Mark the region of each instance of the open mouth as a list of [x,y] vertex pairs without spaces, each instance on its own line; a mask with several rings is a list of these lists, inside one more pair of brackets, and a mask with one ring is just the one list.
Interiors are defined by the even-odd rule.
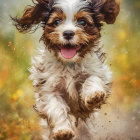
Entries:
[[61,46],[60,49],[61,55],[66,59],[70,59],[74,58],[74,57],[81,48],[80,46],[76,46],[68,44],[67,45]]

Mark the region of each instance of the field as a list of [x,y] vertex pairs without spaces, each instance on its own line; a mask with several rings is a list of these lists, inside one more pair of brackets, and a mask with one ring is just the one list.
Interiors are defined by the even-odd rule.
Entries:
[[[127,140],[135,140],[140,139],[140,69],[140,0],[122,0],[121,5],[121,11],[119,17],[114,25],[104,25],[102,32],[102,36],[101,42],[103,43],[107,53],[108,63],[111,64],[111,69],[113,73],[113,93],[109,100],[108,99],[108,104],[103,106],[101,110],[101,114],[95,126],[95,130],[96,140],[101,139],[102,140],[107,139],[120,140],[118,139]],[[39,40],[42,32],[41,28],[33,34],[21,34],[17,32],[10,19],[10,15],[16,15],[20,16],[25,6],[33,3],[29,0],[17,1],[19,0],[0,0],[0,140],[28,140],[33,139],[39,140],[38,133],[40,130],[38,123],[37,123],[39,119],[36,113],[33,109],[34,99],[34,94],[32,84],[32,82],[28,79],[29,75],[28,69],[31,65],[30,61],[31,57],[35,55],[37,51],[38,46],[42,44]]]

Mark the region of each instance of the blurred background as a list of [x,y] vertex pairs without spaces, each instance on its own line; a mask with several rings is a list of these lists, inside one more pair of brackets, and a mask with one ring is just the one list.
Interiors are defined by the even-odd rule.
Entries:
[[[94,133],[97,140],[99,139],[103,140],[105,139],[120,140],[118,139],[127,140],[140,140],[140,70],[140,0],[122,0],[121,5],[121,11],[119,17],[114,25],[104,25],[102,32],[102,36],[101,42],[103,43],[107,53],[108,63],[111,64],[111,69],[113,72],[113,94],[110,98],[107,105],[104,105],[99,116],[95,125],[95,129]],[[9,17],[10,15],[14,16],[16,15],[20,16],[24,9],[26,5],[32,4],[31,0],[0,0],[0,140],[27,140],[34,139],[39,140],[38,133],[40,129],[38,125],[38,121],[39,119],[36,113],[32,107],[34,103],[34,94],[31,81],[30,82],[28,78],[29,74],[28,69],[30,66],[30,58],[36,54],[36,50],[39,45],[39,40],[41,36],[42,30],[40,29],[33,34],[26,34],[26,35],[18,33],[12,23]]]

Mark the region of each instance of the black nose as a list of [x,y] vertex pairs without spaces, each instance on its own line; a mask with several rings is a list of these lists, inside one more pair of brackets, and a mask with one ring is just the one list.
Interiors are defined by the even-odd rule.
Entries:
[[63,35],[65,39],[69,40],[73,38],[75,34],[74,32],[70,30],[65,30],[67,31],[64,31]]

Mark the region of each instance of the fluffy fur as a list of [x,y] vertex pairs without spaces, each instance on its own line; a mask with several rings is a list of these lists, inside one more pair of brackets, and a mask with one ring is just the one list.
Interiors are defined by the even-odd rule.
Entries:
[[113,24],[119,12],[119,4],[114,0],[95,0],[91,1],[85,0],[57,0],[53,1],[43,0],[37,0],[34,6],[28,7],[21,18],[11,18],[15,21],[15,25],[20,32],[27,32],[31,31],[37,27],[36,25],[40,23],[44,30],[41,40],[43,40],[45,47],[39,48],[39,55],[33,58],[32,61],[33,66],[30,69],[31,74],[30,79],[33,80],[33,85],[35,89],[35,96],[36,102],[35,109],[42,118],[41,125],[44,129],[42,134],[43,140],[59,140],[82,139],[81,134],[83,128],[89,135],[88,140],[93,139],[90,129],[94,129],[91,126],[93,120],[92,115],[105,103],[106,99],[110,93],[111,80],[111,73],[108,66],[105,63],[105,54],[99,44],[101,26],[103,21],[109,24]]

